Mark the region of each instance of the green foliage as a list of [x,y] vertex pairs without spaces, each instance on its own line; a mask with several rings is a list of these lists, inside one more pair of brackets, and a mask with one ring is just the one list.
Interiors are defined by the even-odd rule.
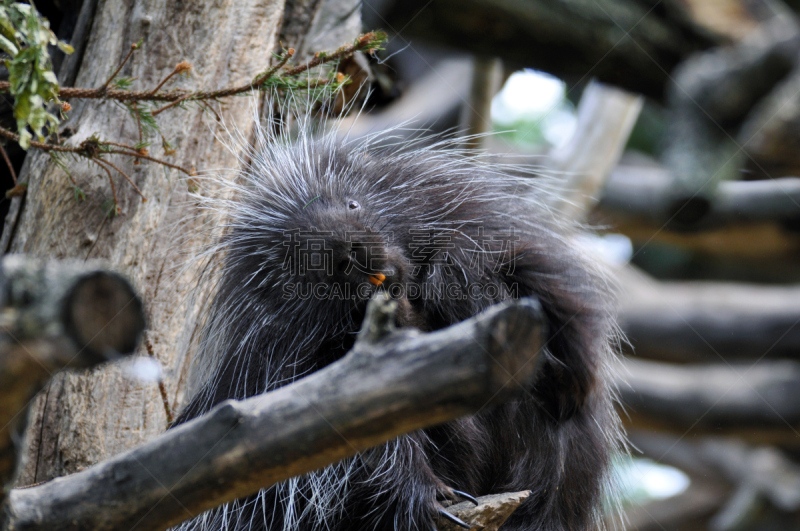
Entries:
[[116,202],[113,198],[107,198],[102,202],[101,208],[107,218],[113,218],[120,213],[119,208]]
[[116,77],[111,81],[110,86],[112,89],[121,90],[129,90],[133,83],[134,79],[129,77]]
[[509,141],[510,143],[525,146],[542,146],[547,145],[542,126],[541,120],[533,119],[518,119],[509,123],[495,124],[495,130],[498,136]]
[[86,195],[84,191],[79,187],[77,185],[73,185],[73,188],[74,198],[76,202],[82,202],[86,200]]
[[72,47],[59,41],[49,27],[49,23],[36,11],[34,6],[8,0],[2,0],[0,7],[0,49],[9,56],[5,61],[9,73],[10,91],[14,99],[14,113],[20,138],[19,143],[23,149],[28,149],[34,134],[39,141],[45,140],[45,129],[49,131],[55,128],[59,122],[59,118],[47,110],[47,103],[56,100],[59,88],[57,79],[53,72],[49,54],[47,49],[48,45],[56,45],[66,53],[72,53]]

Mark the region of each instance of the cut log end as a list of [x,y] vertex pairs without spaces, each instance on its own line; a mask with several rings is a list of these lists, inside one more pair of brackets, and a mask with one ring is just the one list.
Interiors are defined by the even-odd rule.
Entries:
[[107,359],[132,352],[138,343],[138,339],[145,327],[141,302],[131,286],[123,277],[113,273],[96,271],[79,280],[66,298],[64,306],[64,320],[66,330],[80,348],[85,348],[95,357]]

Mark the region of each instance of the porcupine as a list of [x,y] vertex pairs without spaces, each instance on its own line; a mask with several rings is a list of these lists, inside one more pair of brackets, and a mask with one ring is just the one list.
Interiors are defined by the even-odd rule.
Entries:
[[614,326],[604,277],[574,242],[575,229],[546,208],[548,194],[540,179],[520,175],[483,157],[469,155],[445,141],[432,145],[404,142],[375,147],[378,139],[342,141],[333,133],[315,135],[304,119],[299,134],[290,140],[286,131],[272,126],[259,128],[255,147],[249,148],[230,200],[212,199],[212,208],[225,210],[231,216],[213,252],[224,254],[218,286],[200,349],[208,366],[204,383],[179,416],[176,425],[196,417],[228,398],[241,399],[278,388],[340,359],[353,345],[371,295],[381,288],[398,299],[397,325],[432,331],[452,325],[510,297],[538,297],[546,316],[549,331],[539,375],[524,397],[437,427],[417,431],[323,469],[284,482],[202,514],[176,528],[182,530],[303,531],[386,530],[431,531],[443,500],[530,489],[532,493],[501,527],[503,531],[578,531],[601,528],[601,500],[610,480],[610,459],[621,440],[608,371],[613,355]]

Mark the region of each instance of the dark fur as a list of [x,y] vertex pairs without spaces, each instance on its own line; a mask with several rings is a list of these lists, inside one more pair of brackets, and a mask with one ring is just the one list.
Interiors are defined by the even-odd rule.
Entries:
[[[613,327],[601,280],[565,235],[570,230],[546,214],[537,189],[486,165],[433,149],[410,155],[340,147],[329,141],[281,148],[290,154],[259,153],[266,164],[254,163],[245,176],[249,182],[232,207],[233,221],[220,247],[227,253],[205,347],[218,361],[212,377],[182,412],[178,424],[194,418],[226,398],[240,399],[277,388],[337,360],[351,348],[362,321],[367,299],[285,301],[283,287],[294,282],[364,284],[369,272],[388,271],[385,288],[395,282],[442,287],[477,283],[518,285],[520,295],[537,297],[545,310],[550,331],[542,373],[524,399],[480,411],[477,415],[405,436],[351,459],[346,466],[330,467],[324,481],[348,478],[340,498],[322,524],[307,513],[296,520],[297,529],[366,530],[414,529],[429,531],[440,501],[457,489],[477,496],[530,489],[532,494],[501,528],[505,531],[580,531],[598,528],[602,495],[608,482],[609,459],[618,441],[618,426],[606,377]],[[337,261],[375,259],[370,271],[293,276],[285,269],[297,264],[285,262],[287,231],[313,228],[333,232],[323,239]],[[281,530],[289,501],[275,488],[228,508],[226,520],[221,508],[207,514],[207,520],[184,524],[185,529],[219,529],[224,518],[229,529]],[[468,318],[504,298],[456,300],[444,295],[418,300],[402,299],[399,323],[434,331]],[[512,255],[502,251],[504,242],[484,242],[484,267],[469,266],[482,226],[485,234],[508,234],[512,225],[521,239]],[[292,508],[302,514],[312,492],[309,479],[299,478]],[[413,243],[410,234],[421,227],[432,227],[450,241]],[[382,243],[366,251],[345,232],[372,230]],[[280,170],[286,173],[265,181],[264,173]],[[307,183],[304,191],[283,183]],[[360,202],[361,209],[350,209],[349,201]],[[313,160],[310,168],[300,161]]]

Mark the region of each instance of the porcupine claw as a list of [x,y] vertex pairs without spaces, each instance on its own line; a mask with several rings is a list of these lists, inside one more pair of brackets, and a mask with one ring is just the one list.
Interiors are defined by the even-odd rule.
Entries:
[[452,493],[457,497],[471,502],[472,503],[477,506],[480,504],[476,498],[469,494],[465,492],[453,489],[452,488]]
[[454,515],[444,509],[439,509],[439,514],[443,517],[462,527],[466,529],[471,529],[471,526]]

